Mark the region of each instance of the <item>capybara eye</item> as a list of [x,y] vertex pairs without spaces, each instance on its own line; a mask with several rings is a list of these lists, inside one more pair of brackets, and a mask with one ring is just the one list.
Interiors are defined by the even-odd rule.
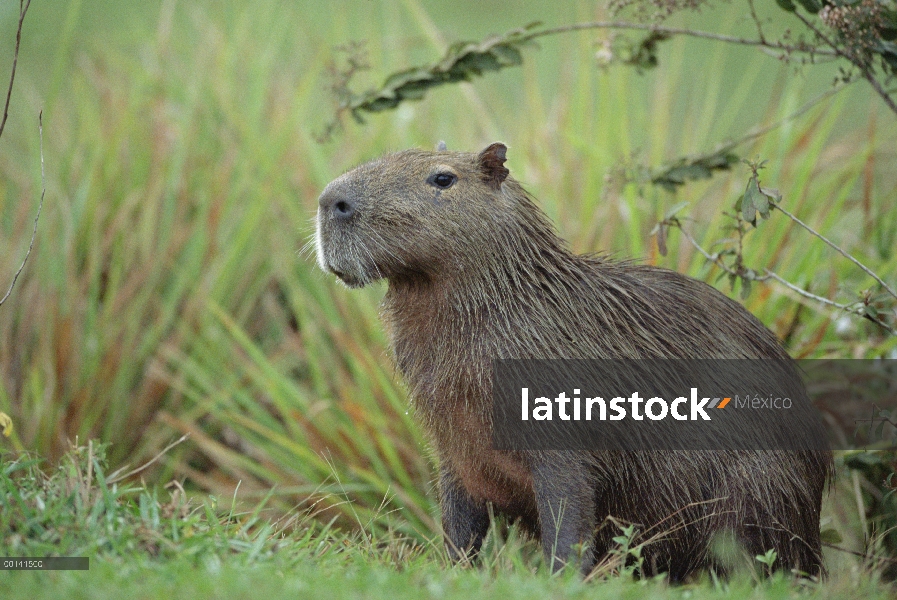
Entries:
[[442,189],[446,189],[452,186],[457,180],[457,176],[451,173],[437,173],[430,178],[428,182],[432,185]]

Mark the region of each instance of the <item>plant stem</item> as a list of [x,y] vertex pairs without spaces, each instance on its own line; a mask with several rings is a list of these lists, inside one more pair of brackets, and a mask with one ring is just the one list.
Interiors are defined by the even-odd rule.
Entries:
[[823,50],[768,41],[764,39],[755,39],[743,38],[695,30],[621,21],[600,21],[596,22],[579,23],[541,30],[530,35],[530,39],[567,32],[592,29],[627,29],[647,31],[672,35],[681,35],[730,43],[734,44],[761,47],[788,52],[796,52],[814,55],[842,56],[833,50]]
[[771,204],[772,207],[780,211],[796,223],[801,226],[810,233],[820,239],[843,256],[852,262],[876,281],[893,297],[897,300],[897,292],[881,278],[857,259],[842,249],[833,242],[812,228],[778,204]]
[[24,0],[20,0],[20,13],[16,35],[16,40],[10,79],[5,104],[2,120],[0,123],[0,135],[1,137],[8,117],[8,111],[10,103],[16,71],[20,45],[23,22],[31,1],[24,2]]
[[[800,296],[840,310],[866,318],[880,326],[891,334],[897,336],[897,330],[885,322],[864,312],[862,308],[836,302],[814,294],[788,281],[769,269],[764,269],[765,275],[759,276],[749,272],[739,272],[726,265],[719,257],[709,253],[685,230],[677,220],[667,221],[668,225],[677,227],[685,238],[691,243],[693,247],[709,261],[727,273],[742,278],[760,282],[764,282],[772,279],[783,285]],[[847,258],[853,258],[846,254]]]
[[16,272],[6,293],[0,301],[0,306],[7,300],[11,293],[19,276],[23,270],[32,251],[36,235],[37,228],[43,205],[46,189],[44,167],[42,127],[42,110],[39,114],[39,126],[40,148],[41,170],[42,191],[38,210],[34,220],[33,230],[29,246],[21,265]]

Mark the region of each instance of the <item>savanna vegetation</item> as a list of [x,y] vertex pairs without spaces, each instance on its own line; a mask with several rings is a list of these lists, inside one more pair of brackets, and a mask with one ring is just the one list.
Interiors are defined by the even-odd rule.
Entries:
[[[420,87],[382,111],[352,111],[355,104],[410,82],[409,67],[425,80],[453,41],[470,40],[491,51],[488,35],[542,22],[498,41],[569,24],[621,19],[741,38],[776,40],[824,46],[794,13],[828,36],[846,35],[817,2],[627,2],[620,14],[598,2],[530,3],[512,8],[492,1],[312,3],[34,1],[25,18],[8,118],[0,138],[0,292],[4,293],[31,245],[34,218],[44,189],[44,202],[29,259],[0,311],[0,411],[11,419],[0,476],[0,555],[92,555],[90,572],[8,573],[0,580],[5,596],[170,596],[195,597],[281,595],[584,597],[889,596],[894,590],[884,577],[897,547],[887,536],[896,512],[891,455],[843,453],[824,512],[830,578],[823,582],[759,581],[752,572],[728,584],[710,579],[680,587],[633,579],[625,559],[638,551],[639,540],[621,530],[619,553],[587,584],[572,573],[549,577],[536,546],[511,531],[492,530],[479,569],[450,568],[440,546],[432,461],[388,355],[376,309],[383,286],[349,291],[317,269],[309,242],[318,193],[339,172],[385,151],[445,141],[450,149],[478,150],[498,139],[508,144],[510,171],[532,192],[576,251],[604,251],[676,269],[712,283],[740,300],[783,340],[793,357],[897,358],[895,300],[882,284],[897,287],[897,122],[889,27],[894,2],[861,2],[883,7],[872,25],[881,44],[851,57],[795,52],[641,29],[591,28],[543,36],[502,53],[498,69],[475,62],[471,82]],[[0,74],[11,70],[20,3],[0,0]],[[821,234],[876,275],[869,274],[815,235]],[[768,203],[777,203],[817,233],[805,229]],[[869,69],[884,95],[864,76]]]

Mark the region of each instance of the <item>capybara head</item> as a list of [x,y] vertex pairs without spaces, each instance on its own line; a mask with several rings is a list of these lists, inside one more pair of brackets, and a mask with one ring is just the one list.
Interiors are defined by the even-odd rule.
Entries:
[[437,273],[443,278],[471,267],[470,263],[479,259],[469,249],[480,247],[500,229],[522,194],[507,193],[509,185],[502,186],[509,172],[504,166],[506,146],[496,142],[480,153],[409,150],[385,156],[357,167],[331,182],[319,198],[316,236],[318,259],[321,268],[335,274],[349,287],[360,287],[379,279],[430,278]]

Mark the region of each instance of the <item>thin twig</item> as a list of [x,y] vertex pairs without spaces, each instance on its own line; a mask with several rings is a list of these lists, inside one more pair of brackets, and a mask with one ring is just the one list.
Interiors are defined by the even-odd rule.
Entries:
[[840,56],[834,51],[797,46],[763,40],[743,38],[690,29],[674,28],[662,26],[621,21],[600,21],[574,24],[541,30],[531,35],[529,39],[573,31],[592,29],[627,29],[647,31],[671,35],[679,35],[725,42],[734,44],[768,48],[788,52],[795,52],[813,55]]
[[810,233],[820,239],[843,256],[852,262],[874,279],[893,297],[897,300],[897,292],[891,287],[881,278],[865,265],[824,236],[810,227],[794,215],[779,205],[771,202],[771,207],[775,208],[787,216],[793,221],[801,226]]
[[4,303],[10,295],[19,276],[23,270],[28,259],[32,251],[36,235],[38,223],[42,209],[46,190],[45,179],[42,132],[42,111],[40,111],[39,116],[40,157],[41,161],[41,173],[42,191],[38,210],[34,220],[33,230],[29,246],[21,265],[16,272],[6,293],[0,301],[0,306]]
[[2,121],[0,121],[0,135],[1,137],[6,124],[16,70],[24,18],[30,5],[31,0],[24,1],[20,0],[20,14],[17,29],[15,47],[11,72],[10,80],[7,93]]
[[802,296],[864,318],[868,319],[881,327],[893,335],[897,336],[897,330],[882,320],[867,313],[862,307],[854,305],[842,304],[814,294],[795,285],[789,282],[774,272],[768,269],[763,269],[768,277],[780,283],[796,293]]
[[792,113],[780,120],[767,126],[757,129],[746,134],[742,138],[730,143],[732,148],[752,140],[763,136],[789,122],[801,116],[823,101],[843,90],[856,80],[851,80],[842,82],[823,92],[813,99],[809,101]]
[[883,556],[873,555],[853,550],[827,542],[822,542],[822,545],[836,550],[854,555],[862,558],[866,560],[873,559],[875,560],[893,564],[897,564],[897,559]]
[[793,14],[808,28],[812,31],[829,46],[831,47],[836,55],[843,58],[848,61],[859,69],[863,76],[880,96],[888,107],[895,113],[897,113],[897,104],[894,100],[876,79],[870,69],[859,61],[842,50],[838,48],[837,44],[826,36],[820,29],[813,25],[811,21],[795,10]]
[[[722,143],[712,150],[701,154],[685,156],[680,159],[692,164],[713,158],[731,151],[740,146],[763,136],[796,119],[827,99],[843,90],[856,80],[842,82],[830,89],[825,91],[806,103],[795,111],[776,122],[765,126],[756,128],[737,139]],[[664,165],[654,170],[650,176],[653,180],[658,174],[663,175],[668,171],[670,165]]]
[[120,474],[127,466],[117,470],[107,477],[107,482],[110,484],[126,479],[144,470],[154,463],[171,449],[180,444],[189,438],[189,433],[183,435],[177,440],[168,445],[150,460],[141,466],[126,473]]
[[751,15],[756,25],[759,40],[765,44],[766,40],[762,30],[762,25],[760,20],[757,15],[754,4],[754,0],[748,0],[748,3]]
[[766,274],[766,279],[773,279],[796,293],[802,296],[820,303],[842,310],[851,310],[849,305],[839,303],[821,296],[816,295],[795,285],[781,277],[776,273],[768,269],[763,269]]
[[711,254],[704,249],[681,225],[676,219],[666,221],[667,225],[677,227],[684,237],[691,243],[693,247],[709,261],[730,275],[753,281],[764,282],[772,279],[783,285],[800,296],[843,311],[863,317],[875,323],[893,335],[897,336],[897,330],[885,322],[868,314],[860,307],[836,302],[803,289],[788,281],[769,269],[764,269],[765,275],[758,275],[751,272],[743,272],[737,271],[725,264],[720,256]]
[[773,277],[768,275],[764,276],[754,275],[752,276],[745,273],[740,273],[730,268],[724,263],[719,255],[712,255],[705,250],[678,222],[678,220],[667,221],[668,225],[677,227],[685,238],[691,243],[693,247],[709,261],[731,275],[748,278],[754,281],[763,282]]

